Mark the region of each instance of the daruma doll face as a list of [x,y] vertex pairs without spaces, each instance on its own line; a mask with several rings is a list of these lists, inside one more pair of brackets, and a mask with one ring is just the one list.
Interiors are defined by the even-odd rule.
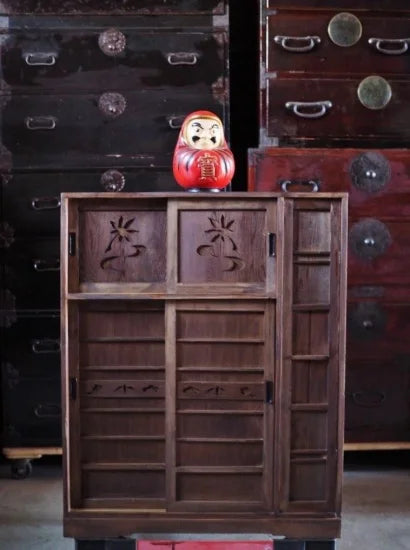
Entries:
[[200,116],[189,121],[185,130],[185,139],[188,145],[196,149],[209,150],[221,147],[224,141],[223,127],[221,121],[217,118],[202,116]]

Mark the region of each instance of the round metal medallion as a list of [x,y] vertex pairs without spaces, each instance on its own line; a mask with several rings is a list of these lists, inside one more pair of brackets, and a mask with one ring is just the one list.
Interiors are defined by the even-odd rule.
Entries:
[[110,28],[100,34],[98,39],[98,43],[100,48],[105,55],[114,57],[120,54],[125,50],[126,44],[126,38],[124,34],[119,30],[114,28]]
[[391,171],[390,164],[386,158],[381,154],[377,152],[370,151],[361,154],[354,158],[349,169],[352,185],[361,191],[369,193],[376,193],[385,187],[389,182],[391,178]]
[[363,106],[372,110],[380,110],[386,108],[392,97],[392,89],[389,83],[384,78],[377,75],[372,75],[361,81],[357,90],[358,97]]
[[362,35],[362,25],[359,19],[353,14],[346,12],[342,12],[334,16],[330,21],[328,27],[328,34],[333,43],[341,47],[350,47],[356,44],[360,39]]
[[363,302],[356,305],[356,307],[348,309],[347,324],[350,336],[356,339],[365,340],[372,340],[378,338],[384,333],[386,325],[386,314],[379,304],[372,302]]
[[100,181],[105,191],[110,192],[117,192],[122,191],[125,185],[125,176],[120,172],[116,170],[108,170],[102,174]]
[[389,230],[383,223],[376,219],[368,218],[355,223],[351,228],[349,234],[349,246],[351,251],[357,256],[362,259],[368,260],[372,260],[384,254],[391,244],[392,240]]
[[123,114],[126,108],[127,104],[125,97],[119,93],[108,92],[101,95],[99,99],[99,109],[107,116],[111,118],[116,118]]

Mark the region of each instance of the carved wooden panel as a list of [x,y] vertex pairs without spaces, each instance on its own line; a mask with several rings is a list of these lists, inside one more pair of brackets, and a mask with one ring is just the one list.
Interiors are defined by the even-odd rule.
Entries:
[[80,255],[80,282],[88,288],[91,285],[101,283],[159,283],[165,281],[166,271],[166,212],[162,210],[149,211],[133,209],[129,210],[99,211],[86,211],[81,214],[80,221],[79,251]]
[[275,211],[265,203],[253,203],[251,211],[245,203],[237,206],[218,202],[200,207],[178,206],[178,255],[176,269],[177,273],[176,280],[181,290],[194,288],[194,286],[207,285],[209,289],[226,288],[244,287],[265,290],[274,286],[273,277],[276,232]]

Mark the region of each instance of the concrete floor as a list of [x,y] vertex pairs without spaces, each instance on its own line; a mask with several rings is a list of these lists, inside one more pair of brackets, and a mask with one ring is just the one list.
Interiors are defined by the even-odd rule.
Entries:
[[[398,467],[351,465],[346,470],[344,476],[344,493],[342,538],[337,545],[337,550],[410,550],[410,469]],[[0,550],[73,550],[74,546],[73,540],[62,538],[62,483],[60,462],[48,461],[33,461],[33,475],[25,480],[10,480],[9,467],[4,462],[0,464]]]

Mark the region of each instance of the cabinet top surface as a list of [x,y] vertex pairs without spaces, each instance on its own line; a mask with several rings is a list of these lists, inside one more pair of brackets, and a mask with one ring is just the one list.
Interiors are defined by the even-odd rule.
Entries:
[[340,199],[348,197],[348,193],[343,192],[331,193],[325,193],[321,192],[315,193],[288,193],[266,192],[245,192],[213,193],[184,193],[180,192],[168,193],[153,192],[135,193],[110,193],[103,192],[99,193],[61,193],[62,199],[115,199],[119,200],[128,199],[180,199],[181,201],[190,200],[218,200],[255,199],[276,199],[281,197],[303,199]]

